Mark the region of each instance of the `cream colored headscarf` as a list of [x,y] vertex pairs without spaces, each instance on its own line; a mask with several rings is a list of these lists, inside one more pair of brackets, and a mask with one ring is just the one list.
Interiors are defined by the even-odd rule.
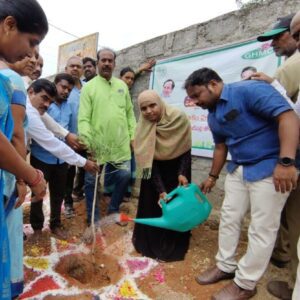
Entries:
[[138,95],[138,102],[139,108],[146,103],[155,103],[159,106],[161,113],[161,119],[157,122],[152,122],[145,119],[141,112],[136,131],[134,146],[135,157],[137,164],[137,176],[146,179],[150,179],[153,160],[171,160],[181,155],[190,149],[191,149],[191,126],[188,118],[185,113],[179,110],[178,108],[170,106],[164,102],[154,90],[147,90]]

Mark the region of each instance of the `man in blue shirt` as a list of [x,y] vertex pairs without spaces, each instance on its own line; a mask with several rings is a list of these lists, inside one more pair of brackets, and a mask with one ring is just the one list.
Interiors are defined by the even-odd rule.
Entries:
[[[225,197],[222,208],[219,232],[219,249],[216,257],[217,265],[195,278],[199,284],[211,284],[224,279],[234,278],[235,279],[212,297],[216,300],[227,300],[248,299],[256,294],[256,284],[265,271],[271,256],[280,222],[280,214],[290,191],[296,187],[297,179],[297,171],[295,167],[295,158],[299,134],[298,118],[284,98],[272,87],[267,83],[255,81],[244,81],[231,84],[225,84],[216,72],[207,68],[202,68],[192,73],[185,82],[185,88],[189,97],[200,107],[209,110],[208,123],[212,132],[215,144],[212,166],[208,178],[200,185],[204,193],[210,192],[213,187],[226,160],[228,149],[232,158],[227,167],[228,171],[225,183]],[[243,257],[237,262],[235,258],[243,219],[250,207],[251,219],[248,232],[248,247]]]
[[[31,159],[45,172],[45,177],[49,183],[50,199],[51,212],[50,221],[50,227],[52,232],[61,238],[65,238],[65,233],[60,229],[61,222],[60,218],[62,201],[65,195],[68,167],[68,164],[64,161],[58,158],[52,154],[33,140],[31,146]],[[50,116],[58,123],[66,129],[70,131],[72,112],[70,106],[66,101],[74,85],[74,81],[71,75],[64,73],[56,75],[54,82],[57,90],[57,95],[54,102],[49,107],[47,111]],[[37,202],[31,206],[30,220],[33,228],[36,230],[42,229],[43,225],[43,219],[41,215],[41,202]]]
[[[77,135],[78,131],[77,125],[78,121],[78,115],[80,96],[82,85],[83,84],[80,78],[83,74],[83,64],[81,58],[77,56],[73,56],[68,59],[65,69],[65,72],[70,75],[71,75],[75,83],[73,88],[67,100],[70,106],[72,114],[70,126],[70,132]],[[74,216],[74,212],[73,203],[72,193],[80,199],[83,199],[84,172],[83,168],[78,168],[78,175],[75,179],[76,170],[76,166],[69,166],[68,173],[66,193],[64,205],[65,205],[65,215],[68,219]],[[77,150],[78,153],[86,158],[86,153],[83,151]],[[75,188],[74,185],[74,179],[75,181]]]

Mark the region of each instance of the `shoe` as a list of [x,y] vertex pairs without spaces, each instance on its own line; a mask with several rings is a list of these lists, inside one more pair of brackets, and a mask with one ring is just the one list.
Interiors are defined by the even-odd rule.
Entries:
[[283,281],[270,281],[267,285],[267,289],[270,294],[280,299],[285,300],[291,300],[292,298],[293,289],[289,288],[288,283]]
[[276,259],[272,257],[271,256],[270,263],[279,268],[286,268],[288,265],[289,261],[283,261]]
[[84,200],[85,197],[84,194],[82,194],[72,193],[73,202],[79,202],[83,200]]
[[59,227],[54,227],[56,228],[51,229],[51,233],[57,237],[59,239],[66,240],[67,238],[67,234],[63,229]]
[[69,206],[65,206],[65,208],[64,212],[65,216],[67,219],[71,218],[75,216],[75,212],[73,207]]
[[233,279],[235,275],[235,273],[227,273],[222,271],[216,266],[213,267],[207,270],[198,276],[195,277],[195,280],[201,285],[205,285],[212,284],[218,282],[222,280],[231,279]]
[[257,289],[251,290],[247,290],[240,287],[234,282],[231,282],[218,292],[212,296],[211,300],[245,300],[249,299],[254,296],[257,292]]
[[120,221],[116,221],[115,224],[122,227],[126,227],[128,224],[128,222]]
[[124,197],[122,202],[126,203],[130,202],[131,198],[132,197]]

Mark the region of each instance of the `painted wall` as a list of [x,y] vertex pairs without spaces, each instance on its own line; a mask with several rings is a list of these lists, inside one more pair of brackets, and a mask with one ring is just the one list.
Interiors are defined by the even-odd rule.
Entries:
[[[150,58],[163,59],[200,50],[246,40],[257,36],[272,26],[277,17],[283,16],[300,10],[300,0],[268,0],[261,3],[255,3],[247,6],[242,9],[220,16],[207,22],[196,24],[186,28],[157,37],[122,50],[118,52],[115,74],[117,77],[121,69],[126,66],[130,66],[137,70],[140,63]],[[194,157],[192,166],[193,170],[193,181],[198,183],[205,178],[209,172],[211,160],[197,157]],[[146,74],[138,78],[132,92],[134,103],[138,94],[149,86],[149,75]],[[212,194],[211,198],[217,207],[221,204],[219,200],[223,197],[223,189],[225,170],[223,170],[215,190]],[[135,111],[137,112],[136,106]]]

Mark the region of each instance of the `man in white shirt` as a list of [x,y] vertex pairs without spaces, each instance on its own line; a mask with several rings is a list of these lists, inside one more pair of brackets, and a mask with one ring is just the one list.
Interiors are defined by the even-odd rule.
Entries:
[[[52,132],[49,131],[41,119],[41,115],[45,113],[52,102],[57,93],[55,85],[46,79],[39,79],[34,81],[28,89],[27,113],[28,119],[28,125],[27,134],[28,138],[33,140],[56,157],[65,161],[69,164],[84,168],[87,172],[96,172],[98,168],[97,164],[84,158],[76,153],[62,141],[55,137]],[[31,213],[30,218],[33,219],[32,226],[35,231],[42,231],[44,219],[42,208],[42,202],[36,200],[43,200],[41,199],[35,199],[34,203],[31,204]],[[64,237],[64,233],[60,230],[59,226],[56,226],[52,231],[58,236]],[[38,165],[38,169],[43,169],[43,164],[39,164],[38,159],[32,160],[32,165]],[[33,210],[35,214],[31,214]],[[55,225],[59,225],[60,222],[59,222]],[[42,170],[46,172],[47,174],[47,170]],[[47,180],[46,175],[45,178]]]

